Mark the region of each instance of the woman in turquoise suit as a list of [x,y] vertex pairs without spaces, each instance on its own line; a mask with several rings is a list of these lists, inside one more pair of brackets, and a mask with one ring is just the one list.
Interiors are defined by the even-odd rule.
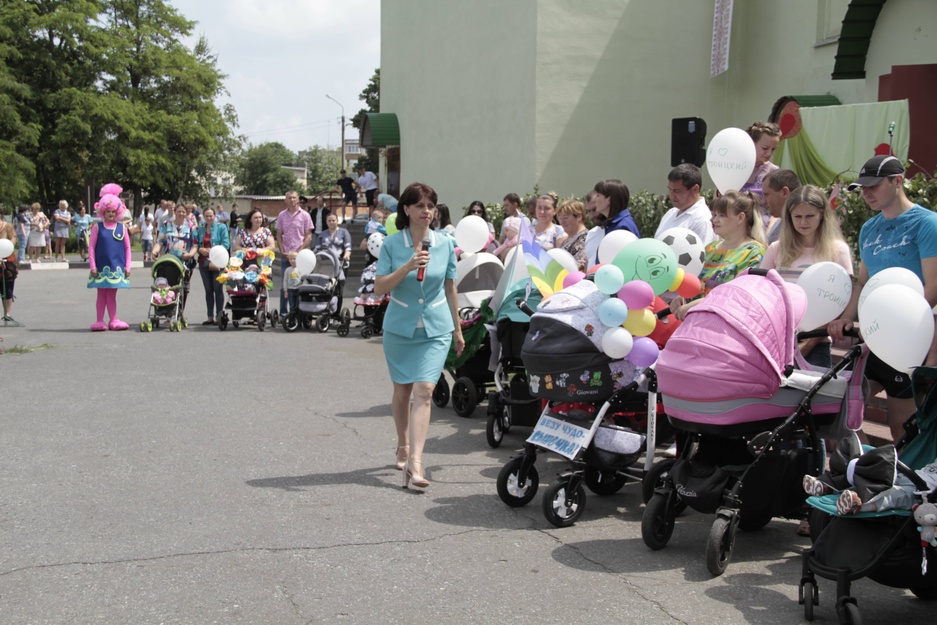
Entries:
[[377,295],[390,294],[390,301],[383,321],[383,342],[385,355],[393,385],[392,411],[398,437],[397,468],[403,471],[403,487],[407,488],[409,484],[423,488],[429,486],[422,469],[422,455],[430,419],[432,395],[451,345],[459,356],[465,345],[459,322],[455,281],[457,274],[453,239],[431,230],[438,196],[430,186],[413,182],[400,196],[396,218],[398,232],[384,239],[378,262],[374,290]]

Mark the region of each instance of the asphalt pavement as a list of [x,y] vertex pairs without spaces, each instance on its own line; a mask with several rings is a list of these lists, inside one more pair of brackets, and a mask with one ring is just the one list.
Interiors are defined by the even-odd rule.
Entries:
[[[804,613],[797,602],[801,552],[809,540],[795,535],[796,521],[774,520],[762,531],[739,534],[732,564],[723,576],[712,579],[705,565],[705,545],[713,517],[688,511],[679,518],[671,542],[661,551],[649,551],[641,539],[642,503],[635,483],[608,498],[590,494],[582,520],[560,530],[546,522],[537,498],[525,508],[509,508],[496,495],[496,475],[522,444],[528,429],[515,428],[497,450],[486,445],[484,407],[461,419],[450,408],[434,408],[424,461],[431,486],[424,492],[400,489],[401,473],[394,468],[395,435],[389,408],[390,386],[379,339],[314,332],[201,327],[205,311],[201,281],[193,280],[188,329],[90,333],[96,293],[85,288],[85,270],[21,271],[12,315],[26,327],[0,329],[7,353],[0,356],[3,408],[0,424],[0,624],[230,623],[287,624],[322,623],[664,623],[776,624],[801,622]],[[930,622],[932,607],[904,592],[861,580],[853,587],[867,623]],[[135,269],[131,276],[132,288],[118,295],[119,316],[133,327],[146,317],[150,292],[149,270]],[[835,623],[834,583],[821,579],[816,623]],[[545,454],[538,462],[542,490],[566,464]]]

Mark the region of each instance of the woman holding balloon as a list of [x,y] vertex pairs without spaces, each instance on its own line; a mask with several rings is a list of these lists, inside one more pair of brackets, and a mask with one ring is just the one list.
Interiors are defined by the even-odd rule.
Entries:
[[225,268],[216,266],[209,257],[212,249],[217,246],[221,246],[226,250],[230,247],[228,229],[227,225],[217,221],[214,209],[209,206],[202,213],[204,223],[197,229],[195,239],[198,246],[197,251],[198,265],[205,292],[207,311],[207,320],[201,325],[215,325],[215,311],[220,315],[224,309],[224,292],[222,284],[217,281],[220,271]]
[[[785,280],[796,283],[806,269],[819,262],[833,262],[843,267],[849,276],[853,276],[853,266],[848,244],[844,240],[837,221],[822,190],[812,185],[805,185],[793,191],[787,200],[782,213],[779,240],[769,246],[760,265],[766,269],[776,269]],[[801,353],[810,364],[827,369],[831,367],[831,343],[828,337],[807,339],[800,344]]]
[[[713,216],[712,223],[717,240],[706,247],[704,265],[699,277],[703,287],[703,296],[720,284],[730,281],[747,268],[759,265],[765,252],[763,223],[756,197],[750,192],[729,191],[714,201],[711,209]],[[670,308],[678,319],[683,320],[688,312],[702,300],[698,299],[688,302],[681,296],[671,301]]]

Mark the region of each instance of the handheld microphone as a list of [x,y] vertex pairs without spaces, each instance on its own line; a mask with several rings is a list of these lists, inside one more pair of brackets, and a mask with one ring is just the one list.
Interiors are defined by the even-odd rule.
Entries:
[[[422,282],[424,279],[426,267],[423,266],[418,268],[417,275],[416,277],[417,281]],[[421,249],[428,251],[431,247],[431,240],[427,237],[422,240],[421,245]]]
[[889,124],[888,129],[888,133],[889,135],[893,134],[896,124],[895,120],[893,121]]

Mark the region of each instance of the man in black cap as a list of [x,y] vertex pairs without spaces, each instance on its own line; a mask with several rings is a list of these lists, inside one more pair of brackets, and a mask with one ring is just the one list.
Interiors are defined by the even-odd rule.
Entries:
[[[860,190],[869,207],[877,213],[862,226],[859,237],[860,262],[856,286],[853,290],[851,300],[840,317],[829,324],[829,334],[835,339],[842,338],[844,330],[850,329],[857,317],[859,295],[869,278],[884,269],[891,267],[904,267],[915,273],[924,285],[924,296],[931,307],[937,306],[937,214],[910,201],[904,193],[905,170],[900,160],[893,156],[879,155],[867,161],[860,171],[858,179],[849,186],[849,190]],[[895,370],[871,353],[865,371],[868,380],[877,382],[887,392],[888,425],[896,442],[903,432],[902,423],[916,411],[909,374]],[[937,350],[933,344],[925,364],[937,364]]]

